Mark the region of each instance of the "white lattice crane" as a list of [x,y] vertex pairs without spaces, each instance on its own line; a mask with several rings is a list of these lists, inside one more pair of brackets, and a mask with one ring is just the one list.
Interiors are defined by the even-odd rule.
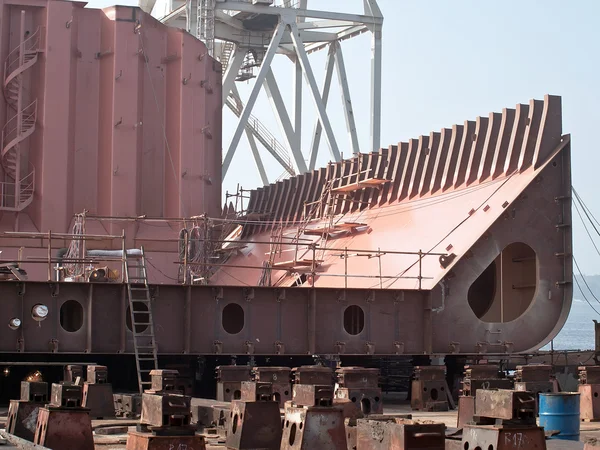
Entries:
[[[321,134],[324,135],[333,161],[339,161],[341,157],[337,139],[333,132],[329,116],[326,110],[334,68],[337,72],[350,147],[354,154],[360,150],[344,60],[340,42],[364,33],[372,33],[370,98],[371,136],[368,151],[378,151],[380,146],[381,106],[381,32],[383,17],[376,0],[363,0],[364,15],[307,9],[307,0],[140,0],[140,7],[169,25],[185,29],[205,42],[210,54],[221,61],[223,68],[223,103],[239,118],[233,137],[226,150],[223,161],[223,177],[225,177],[238,148],[242,134],[246,135],[263,183],[269,183],[257,145],[257,140],[291,176],[315,169]],[[276,55],[284,55],[294,62],[294,101],[290,112],[283,101],[278,82],[273,73],[272,64]],[[252,112],[262,88],[268,96],[283,138],[281,143]],[[302,145],[302,109],[303,79],[305,80],[316,111],[316,117],[310,147]],[[326,49],[328,53],[322,89],[318,87],[309,55]],[[251,81],[253,85],[249,97],[243,102],[235,86],[235,81]]]

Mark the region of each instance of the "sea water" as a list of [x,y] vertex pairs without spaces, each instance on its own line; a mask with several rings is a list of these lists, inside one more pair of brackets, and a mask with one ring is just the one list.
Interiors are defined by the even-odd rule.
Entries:
[[[593,319],[600,321],[600,316],[590,306],[586,301],[574,299],[569,316],[563,328],[555,338],[553,344],[555,350],[589,350],[594,349],[594,326]],[[591,299],[593,307],[600,312],[600,304]],[[550,343],[543,348],[543,350],[550,350]]]

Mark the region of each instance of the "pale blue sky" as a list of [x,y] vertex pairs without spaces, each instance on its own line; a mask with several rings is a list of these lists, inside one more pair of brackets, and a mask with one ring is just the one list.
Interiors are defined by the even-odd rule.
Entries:
[[[596,137],[600,128],[600,88],[599,84],[600,28],[597,24],[600,14],[600,2],[593,0],[566,1],[552,0],[512,0],[496,1],[456,0],[378,0],[384,16],[383,50],[382,147],[483,115],[536,98],[541,99],[548,93],[563,96],[563,132],[572,134],[572,166],[573,184],[600,220],[600,199],[596,197],[600,164],[600,150]],[[342,43],[349,79],[361,148],[366,152],[369,135],[370,35],[366,34]],[[260,182],[244,137],[224,183],[223,190],[235,191],[237,182],[245,188],[256,187]],[[574,252],[585,274],[598,274],[600,260],[574,212]],[[328,110],[340,148],[346,155],[350,153],[335,75]],[[309,8],[362,13],[362,0],[309,0]],[[275,70],[284,99],[291,99],[292,67],[286,57],[277,56]],[[315,114],[311,100],[305,96],[303,116],[304,121],[303,148],[309,147]],[[261,94],[254,113],[279,136],[278,129],[265,95]],[[225,152],[235,128],[234,116],[225,109],[223,144]],[[325,52],[311,56],[319,86],[323,77]],[[284,171],[263,151],[265,165],[271,177],[275,178]],[[329,160],[328,147],[322,140],[319,162],[321,166]],[[238,82],[242,96],[247,97],[251,85]],[[101,0],[90,2],[91,7],[105,6],[114,2]]]

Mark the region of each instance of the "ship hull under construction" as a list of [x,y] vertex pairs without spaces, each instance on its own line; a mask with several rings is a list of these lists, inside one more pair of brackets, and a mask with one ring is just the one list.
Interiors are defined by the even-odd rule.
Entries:
[[[179,259],[162,264],[161,274],[180,275],[181,284],[154,284],[150,278],[149,301],[157,350],[160,355],[435,355],[508,354],[533,352],[548,342],[561,330],[570,310],[572,294],[571,281],[570,136],[561,134],[560,98],[549,97],[498,114],[394,146],[380,154],[364,155],[251,192],[248,208],[233,217],[230,210],[218,220],[220,235],[209,231],[211,218],[202,217],[205,235],[183,233],[181,238],[156,244],[180,246]],[[0,352],[110,354],[134,352],[128,283],[106,279],[102,282],[52,281],[55,260],[48,256],[49,281],[20,280],[0,283],[0,324],[18,318],[19,327],[0,327]],[[190,242],[203,243],[202,259],[189,255]],[[43,321],[31,317],[32,308],[41,304],[48,309]],[[235,240],[225,239],[231,230],[239,235]],[[114,248],[119,237],[106,236]],[[126,248],[125,235],[117,248]],[[234,229],[242,223],[243,233]],[[71,266],[82,267],[81,260]]]

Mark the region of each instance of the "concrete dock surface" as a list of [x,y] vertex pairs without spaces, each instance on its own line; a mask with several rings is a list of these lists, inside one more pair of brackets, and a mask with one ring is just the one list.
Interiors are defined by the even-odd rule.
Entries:
[[[432,421],[445,424],[447,428],[447,436],[456,430],[457,420],[457,410],[442,412],[426,412],[412,411],[409,404],[405,402],[399,403],[389,403],[384,406],[384,414],[412,414],[413,419]],[[553,439],[546,441],[548,450],[576,450],[584,448],[584,441],[589,438],[596,438],[600,440],[600,422],[581,422],[580,431],[580,442],[568,441]],[[95,448],[102,450],[126,450],[127,434],[103,435],[94,433]],[[127,426],[129,431],[134,431],[137,421],[130,419],[123,419],[118,418],[107,420],[92,420],[92,428],[112,426]],[[225,436],[213,435],[206,435],[207,450],[225,450]],[[0,430],[4,431],[8,411],[8,407],[0,407]],[[462,449],[462,446],[453,444],[447,440],[446,449]],[[8,444],[2,445],[0,440],[0,448],[18,448]]]

